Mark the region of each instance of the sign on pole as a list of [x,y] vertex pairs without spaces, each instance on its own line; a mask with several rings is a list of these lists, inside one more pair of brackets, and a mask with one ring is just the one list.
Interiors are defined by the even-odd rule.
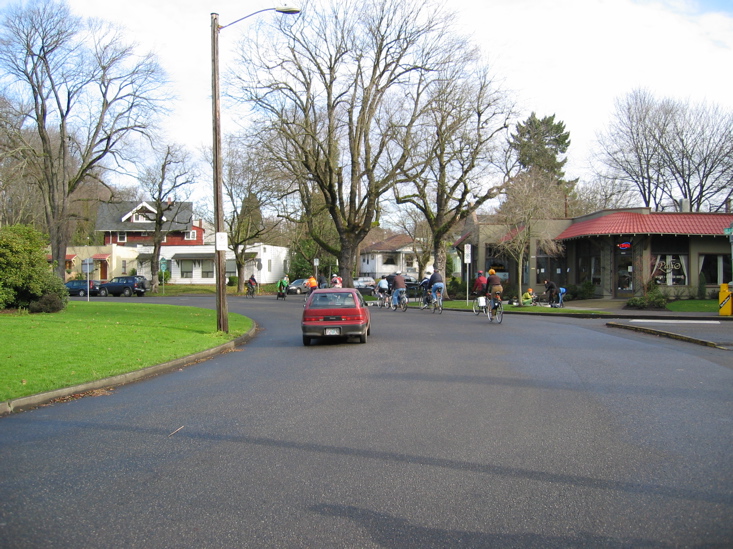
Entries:
[[167,270],[167,260],[164,258],[163,257],[160,261],[160,270],[164,272],[168,271]]

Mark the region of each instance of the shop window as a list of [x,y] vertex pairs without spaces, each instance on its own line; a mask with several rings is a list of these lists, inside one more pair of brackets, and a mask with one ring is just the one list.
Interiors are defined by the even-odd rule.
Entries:
[[652,277],[657,285],[670,286],[684,286],[688,285],[688,256],[681,254],[657,254],[652,256],[653,265],[652,268]]
[[728,282],[731,276],[731,256],[727,254],[723,255],[707,254],[699,255],[699,273],[705,276],[706,284],[719,285]]

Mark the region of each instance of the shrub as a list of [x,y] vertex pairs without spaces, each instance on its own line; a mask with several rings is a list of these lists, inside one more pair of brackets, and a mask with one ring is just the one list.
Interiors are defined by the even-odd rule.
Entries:
[[628,308],[643,309],[665,309],[668,299],[659,289],[654,288],[644,296],[630,298],[627,302],[626,307]]
[[171,278],[171,274],[170,271],[160,271],[159,269],[158,274],[158,279],[159,283],[163,283],[165,281],[167,284]]
[[700,272],[698,282],[697,298],[701,300],[705,299],[707,290],[706,287],[707,282],[704,273]]
[[53,273],[46,258],[47,241],[46,236],[29,226],[21,225],[15,225],[0,228],[0,308],[19,308],[28,307],[33,302],[38,301],[47,294],[55,294],[63,305],[66,304],[67,292],[62,280]]
[[238,285],[238,280],[239,280],[238,276],[230,276],[227,283],[228,286],[232,286],[233,287]]
[[39,300],[30,303],[28,309],[30,313],[55,313],[64,309],[66,304],[57,294],[53,293],[43,295]]

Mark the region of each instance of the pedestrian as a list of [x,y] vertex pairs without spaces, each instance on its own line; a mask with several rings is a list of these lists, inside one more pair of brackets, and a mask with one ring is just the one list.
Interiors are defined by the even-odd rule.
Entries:
[[558,288],[555,282],[550,280],[545,279],[544,282],[545,292],[544,290],[543,295],[548,295],[548,302],[552,308],[555,302],[555,298],[557,294]]

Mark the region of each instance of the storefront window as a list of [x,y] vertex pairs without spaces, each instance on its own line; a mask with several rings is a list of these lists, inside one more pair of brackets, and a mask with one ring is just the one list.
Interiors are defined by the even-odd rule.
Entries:
[[577,247],[577,264],[578,282],[581,284],[587,281],[591,281],[595,286],[601,286],[600,252],[597,247],[588,242],[580,242]]
[[706,284],[710,284],[719,285],[728,282],[731,277],[731,256],[727,254],[723,255],[706,254],[699,256],[699,269],[700,274],[705,276]]
[[657,285],[671,286],[676,285],[688,285],[688,256],[681,254],[659,254],[652,256],[653,263],[652,272],[652,277]]

